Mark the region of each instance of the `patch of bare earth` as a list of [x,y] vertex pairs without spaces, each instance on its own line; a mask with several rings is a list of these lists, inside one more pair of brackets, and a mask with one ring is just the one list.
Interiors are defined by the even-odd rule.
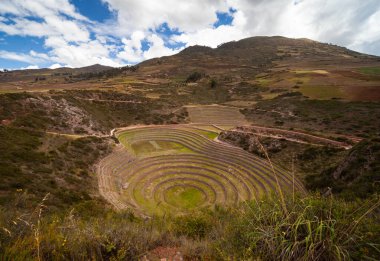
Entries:
[[164,247],[160,246],[150,252],[141,259],[144,261],[153,261],[157,260],[164,261],[180,261],[184,260],[183,256],[182,256],[181,252],[178,251],[178,248],[174,247]]

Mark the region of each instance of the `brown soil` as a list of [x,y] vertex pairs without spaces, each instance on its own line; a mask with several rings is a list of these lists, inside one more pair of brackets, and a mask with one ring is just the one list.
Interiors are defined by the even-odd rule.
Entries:
[[182,255],[178,250],[178,248],[174,247],[164,247],[160,246],[153,250],[148,253],[142,260],[151,260],[174,261],[182,261],[183,259]]

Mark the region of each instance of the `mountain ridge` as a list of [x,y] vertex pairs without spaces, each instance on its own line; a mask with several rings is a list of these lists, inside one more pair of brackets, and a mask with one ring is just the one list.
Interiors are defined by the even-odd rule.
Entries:
[[[251,37],[245,38],[239,40],[231,41],[223,43],[214,48],[202,45],[194,45],[186,47],[178,53],[170,56],[157,57],[142,61],[135,65],[143,65],[151,61],[155,61],[158,59],[162,59],[179,55],[200,54],[211,54],[214,52],[221,52],[223,50],[255,48],[257,45],[262,46],[268,44],[280,46],[282,45],[293,46],[300,46],[303,42],[305,46],[307,45],[312,45],[327,46],[339,49],[343,52],[347,52],[353,54],[360,55],[364,57],[380,58],[379,56],[362,53],[348,49],[347,47],[340,46],[338,45],[320,42],[312,39],[304,38],[289,38],[282,36],[255,36]],[[47,68],[31,69],[26,69],[12,70],[13,72],[26,71],[39,71],[46,70],[58,72],[64,70],[68,70],[73,71],[77,70],[81,72],[97,72],[119,67],[115,67],[99,64],[88,65],[90,66],[78,67],[62,67],[54,69]]]

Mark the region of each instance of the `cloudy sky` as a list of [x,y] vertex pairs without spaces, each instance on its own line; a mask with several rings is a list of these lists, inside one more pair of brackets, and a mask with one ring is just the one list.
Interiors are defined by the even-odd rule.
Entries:
[[137,63],[150,58],[174,54],[186,47],[197,44],[213,47],[225,42],[258,35],[279,35],[295,38],[305,38],[341,45],[357,51],[380,56],[380,0],[188,0],[184,1],[176,0],[0,0],[0,68],[14,69],[19,68],[41,68],[46,67],[55,68],[63,66],[77,67],[86,66],[98,63],[103,65],[118,66]]

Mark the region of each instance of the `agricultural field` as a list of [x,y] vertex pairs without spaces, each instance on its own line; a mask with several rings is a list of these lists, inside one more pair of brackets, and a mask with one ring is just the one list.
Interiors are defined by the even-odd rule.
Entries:
[[297,91],[309,98],[315,100],[324,100],[337,99],[347,101],[380,101],[379,93],[380,81],[379,67],[363,67],[359,64],[352,67],[331,66],[331,68],[327,67],[317,67],[317,64],[306,64],[301,69],[299,65],[294,67],[290,64],[281,64],[281,65],[264,74],[258,75],[255,80],[251,81],[254,84],[260,86],[262,90],[260,94],[263,99],[267,100],[275,98],[283,93]]
[[182,214],[202,208],[206,208],[216,205],[235,205],[242,201],[257,200],[266,195],[273,193],[278,193],[278,189],[290,192],[294,189],[298,192],[303,192],[303,186],[292,174],[277,166],[273,166],[265,160],[255,156],[239,148],[216,141],[218,131],[212,126],[191,124],[187,125],[145,127],[135,127],[119,130],[115,134],[121,144],[115,152],[103,160],[98,167],[101,194],[118,209],[130,208],[141,214],[147,215]]
[[379,76],[380,74],[380,67],[362,67],[364,68],[360,68],[359,71],[360,72],[364,74],[372,75],[376,75]]
[[191,105],[185,107],[189,114],[190,121],[194,123],[209,124],[237,126],[238,125],[243,125],[248,124],[243,114],[241,114],[238,108],[216,105],[193,106]]

